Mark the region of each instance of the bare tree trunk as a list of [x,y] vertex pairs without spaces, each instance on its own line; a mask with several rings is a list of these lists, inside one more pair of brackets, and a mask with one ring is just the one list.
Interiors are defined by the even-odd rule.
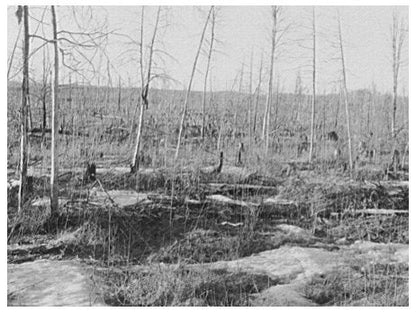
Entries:
[[136,105],[133,117],[132,125],[131,130],[131,134],[133,134],[134,123],[136,116],[137,108],[139,107],[140,111],[139,116],[139,123],[137,129],[136,141],[134,153],[132,161],[131,169],[132,173],[138,171],[139,167],[139,158],[140,154],[139,154],[142,126],[142,122],[144,113],[143,98],[142,96],[145,84],[144,79],[144,62],[143,57],[144,57],[143,53],[144,37],[144,11],[145,7],[142,6],[141,14],[140,35],[140,46],[139,51],[140,55],[139,62],[140,67],[141,87],[138,106],[137,105]]
[[31,101],[29,96],[28,98],[27,104],[28,112],[28,129],[31,129],[33,126],[32,122],[33,118],[32,120],[32,116]]
[[54,79],[51,87],[52,109],[52,131],[51,140],[52,138],[51,147],[51,215],[55,215],[58,210],[58,142],[59,114],[58,92],[59,82],[59,56],[58,52],[57,29],[57,24],[56,17],[55,6],[51,6],[52,18],[53,34],[54,56],[54,71],[53,75]]
[[47,118],[46,101],[48,86],[48,70],[51,68],[47,68],[46,63],[45,48],[43,51],[43,63],[42,84],[41,94],[42,112],[42,147],[43,147],[45,136],[45,130],[47,127]]
[[144,114],[144,109],[148,107],[148,99],[147,101],[149,86],[150,86],[151,76],[152,59],[154,50],[154,45],[157,32],[160,14],[161,6],[158,9],[155,26],[151,42],[149,49],[150,49],[148,69],[146,83],[144,83],[143,76],[143,55],[142,51],[143,41],[143,27],[144,7],[142,7],[142,16],[141,39],[141,46],[140,44],[141,54],[141,64],[142,84],[140,102],[140,106],[139,123],[137,133],[136,144],[133,159],[132,172],[137,172],[139,168],[139,162],[141,147],[141,137],[143,124]]
[[120,115],[121,105],[121,79],[119,75],[118,91],[118,112]]
[[397,96],[398,80],[401,58],[401,53],[402,47],[405,37],[405,30],[402,23],[399,24],[398,18],[396,14],[397,13],[393,13],[393,19],[391,32],[392,46],[392,52],[393,86],[392,114],[392,137],[395,138],[396,136],[396,122],[397,100]]
[[336,105],[336,110],[335,115],[334,126],[333,126],[335,131],[337,130],[338,126],[339,110],[342,98],[342,84],[340,84],[339,89],[338,97]]
[[21,124],[21,140],[20,163],[20,183],[18,197],[18,212],[22,211],[23,205],[27,197],[27,177],[28,155],[27,143],[28,139],[27,135],[28,111],[29,85],[29,35],[28,6],[19,7],[20,13],[23,8],[24,37],[23,50],[23,69],[22,92],[22,102],[20,118]]
[[192,70],[184,103],[181,120],[180,124],[178,137],[176,150],[174,159],[176,164],[177,159],[178,159],[181,142],[182,134],[186,116],[188,105],[189,96],[191,91],[192,83],[198,60],[205,35],[205,34],[209,19],[213,10],[214,6],[211,6],[202,32],[200,41],[195,58]]
[[236,102],[232,102],[232,107],[234,111],[233,118],[233,125],[232,134],[234,141],[236,140],[237,136],[237,111],[238,109],[236,104],[234,103]]
[[350,126],[350,117],[349,110],[348,93],[346,75],[345,57],[344,56],[341,25],[341,20],[338,11],[338,22],[339,40],[339,44],[341,56],[342,66],[342,74],[343,80],[342,78],[343,86],[344,100],[346,115],[347,131],[348,139],[349,161],[350,173],[352,174],[353,170],[353,166],[352,145],[352,140]]
[[368,102],[367,113],[367,134],[369,134],[372,128],[371,125],[372,115],[371,117],[372,109],[372,108],[375,102],[375,84],[373,80],[372,85],[371,100],[370,98]]
[[251,149],[252,135],[251,121],[252,117],[252,104],[253,96],[252,92],[253,68],[253,50],[251,53],[250,60],[250,64],[249,83],[249,90],[248,109],[248,127],[249,145],[249,149]]
[[43,133],[42,131],[42,135],[43,137],[45,133],[44,132],[47,127],[47,118],[46,101],[46,84],[47,82],[45,80],[42,92],[42,100],[41,98],[42,104],[42,127]]
[[240,131],[238,129],[238,112],[239,110],[242,106],[243,98],[242,93],[243,77],[244,71],[244,67],[245,65],[243,60],[242,67],[240,73],[240,77],[238,93],[238,98],[236,102],[236,104],[234,108],[234,130],[233,132],[234,140],[237,140],[237,133],[238,135]]
[[316,38],[315,17],[315,9],[313,6],[313,13],[312,11],[313,19],[313,61],[312,82],[312,88],[313,92],[312,97],[312,101],[311,122],[310,147],[309,159],[309,163],[311,163],[313,159],[314,147],[315,125],[315,108],[316,102],[315,104],[316,98]]
[[[396,69],[398,73],[398,65],[395,64],[396,60],[394,57],[393,62],[393,91],[392,110],[392,134],[392,138],[395,138],[396,134],[396,120],[397,102],[397,80]],[[394,48],[394,43],[393,45],[393,50]],[[395,53],[394,49],[393,52],[394,53]],[[395,55],[392,56],[395,57]]]
[[[327,116],[327,111],[328,107],[329,99],[326,95],[326,90],[324,90],[323,96],[324,100],[323,115],[323,126],[320,132],[321,137],[324,138],[325,138],[325,134],[327,133],[327,120],[326,122]],[[325,139],[322,141],[324,142],[323,147],[323,154],[326,155],[327,155],[327,143]]]
[[217,150],[220,150],[221,148],[221,140],[223,135],[222,132],[223,134],[223,129],[224,125],[223,122],[223,118],[221,114],[219,124],[218,136],[217,143]]
[[110,66],[110,62],[107,58],[107,80],[106,95],[106,99],[107,109],[110,101],[110,92],[111,92],[113,88],[111,75]]
[[212,14],[211,23],[212,21],[211,28],[211,35],[209,51],[208,53],[207,66],[204,79],[204,83],[202,113],[202,123],[201,136],[203,140],[205,137],[205,130],[206,126],[205,123],[206,117],[205,119],[206,111],[206,92],[207,82],[209,71],[211,59],[213,48],[214,38],[215,32],[214,34],[215,26],[215,9],[213,9]]
[[273,27],[272,30],[272,41],[271,50],[270,63],[269,86],[268,93],[265,110],[263,124],[262,138],[265,142],[265,150],[267,155],[269,143],[269,132],[270,110],[272,100],[273,84],[273,80],[274,58],[276,42],[277,24],[277,19],[278,9],[276,6],[272,6]]
[[69,95],[67,99],[68,104],[69,102],[69,107],[71,114],[71,128],[74,135],[74,118],[73,109],[72,102],[73,104],[72,93],[72,78],[70,74],[69,77]]
[[302,95],[303,91],[302,86],[302,81],[301,76],[299,71],[297,74],[297,75],[295,87],[295,97],[296,105],[294,113],[294,119],[293,117],[294,122],[299,123],[300,123],[300,118],[299,118],[301,107]]
[[258,107],[259,99],[261,91],[262,76],[263,62],[263,56],[262,54],[261,60],[259,72],[259,79],[257,88],[257,93],[255,107],[254,111],[253,124],[253,131],[254,137],[256,134],[257,121]]
[[[282,90],[283,93],[283,87],[281,88],[280,85],[280,79],[279,74],[276,78],[276,103],[274,106],[274,118],[273,120],[274,124],[277,124],[278,120],[278,111],[280,100],[281,94],[281,90]],[[271,115],[271,111],[270,110],[270,114],[268,115]],[[270,120],[270,116],[269,117]]]

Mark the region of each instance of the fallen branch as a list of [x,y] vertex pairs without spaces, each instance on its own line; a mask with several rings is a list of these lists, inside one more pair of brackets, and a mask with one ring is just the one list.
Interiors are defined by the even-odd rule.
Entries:
[[230,226],[235,227],[243,226],[243,223],[242,222],[234,223],[233,223],[226,221],[222,222],[221,221],[221,225],[226,226],[226,225]]
[[342,213],[345,214],[362,214],[381,215],[385,215],[404,214],[409,214],[409,212],[408,210],[404,210],[384,209],[359,209],[357,210],[347,210]]
[[258,185],[248,184],[237,184],[217,183],[207,183],[203,186],[208,189],[209,192],[233,193],[241,192],[245,192],[262,193],[262,194],[277,191],[276,187]]
[[218,195],[210,195],[206,197],[207,200],[213,202],[219,203],[227,205],[232,205],[244,207],[251,207],[249,206],[259,207],[260,205],[256,203],[252,203],[238,200],[234,200],[226,196],[221,195],[217,194]]
[[294,201],[290,200],[280,197],[280,195],[276,195],[278,196],[271,197],[264,200],[264,205],[273,205],[290,206],[295,205],[296,207],[297,203]]

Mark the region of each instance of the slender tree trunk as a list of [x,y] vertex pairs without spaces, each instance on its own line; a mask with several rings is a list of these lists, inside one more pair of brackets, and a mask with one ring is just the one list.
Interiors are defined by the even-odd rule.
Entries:
[[[277,124],[278,120],[278,111],[279,105],[281,98],[281,92],[279,91],[283,90],[280,86],[280,79],[279,74],[276,78],[276,103],[274,107],[274,117],[273,121],[275,125]],[[270,114],[271,116],[271,111]],[[269,118],[270,120],[270,117]]]
[[234,110],[234,140],[237,140],[237,133],[238,135],[240,131],[237,129],[239,128],[238,121],[238,116],[239,116],[238,112],[239,110],[242,106],[243,98],[242,93],[243,77],[244,71],[244,67],[245,65],[243,60],[241,71],[240,74],[239,88],[238,91],[238,97]]
[[[44,132],[47,127],[47,118],[46,101],[46,85],[44,85],[42,93],[42,126],[43,134],[42,134],[44,137]],[[44,83],[46,84],[46,80]]]
[[74,136],[74,113],[73,109],[72,88],[72,78],[70,74],[69,76],[69,95],[67,99],[68,105],[69,103],[69,109],[71,113],[71,130],[73,133]]
[[59,170],[58,165],[58,142],[59,114],[58,92],[59,82],[59,56],[58,52],[57,29],[57,22],[56,17],[55,6],[51,6],[52,18],[53,34],[54,56],[54,64],[53,83],[51,87],[52,93],[51,95],[52,99],[52,129],[51,156],[51,214],[53,215],[57,213],[58,209],[58,174]]
[[302,94],[303,90],[302,89],[302,81],[301,76],[299,71],[297,74],[297,75],[295,87],[295,105],[296,105],[294,113],[294,119],[293,117],[294,122],[299,123],[300,123],[300,119],[299,117],[301,108]]
[[205,35],[206,30],[209,20],[210,17],[214,7],[212,6],[211,6],[202,32],[201,37],[195,58],[188,87],[183,107],[182,115],[180,124],[178,137],[176,150],[174,159],[176,164],[177,159],[178,159],[181,142],[182,134],[186,116],[188,106],[188,102],[192,84],[193,79],[201,49]]
[[44,141],[45,131],[47,127],[47,118],[46,101],[48,85],[48,70],[46,65],[46,61],[45,50],[43,50],[43,62],[42,89],[41,93],[42,111],[42,142]]
[[31,129],[33,126],[32,122],[33,118],[32,120],[32,116],[31,101],[29,96],[27,101],[28,117],[28,129]]
[[203,140],[205,138],[206,118],[206,94],[207,82],[209,71],[211,59],[213,48],[214,39],[215,31],[214,33],[215,27],[215,10],[214,8],[212,12],[211,23],[212,21],[211,28],[211,35],[209,51],[208,53],[207,66],[204,79],[204,83],[202,113],[202,121],[201,136]]
[[392,114],[392,137],[395,138],[396,136],[396,123],[397,101],[397,97],[398,81],[399,73],[401,58],[401,51],[402,47],[405,37],[405,30],[403,26],[399,21],[396,13],[393,13],[392,32],[391,31],[392,45],[392,52],[393,86]]
[[[323,98],[324,98],[323,118],[323,126],[320,134],[322,138],[325,138],[325,134],[327,133],[327,122],[326,120],[327,116],[327,112],[329,100],[326,95],[326,91],[324,90]],[[323,147],[324,155],[327,155],[326,147],[327,143],[325,139],[323,140],[324,144]]]
[[372,87],[371,100],[370,98],[368,102],[367,113],[367,133],[370,133],[371,129],[372,129],[371,122],[372,119],[371,116],[373,104],[375,103],[375,84],[373,80]]
[[345,108],[346,116],[347,130],[348,140],[349,162],[350,171],[352,174],[353,170],[353,166],[352,145],[352,140],[350,126],[350,116],[349,109],[348,94],[346,74],[345,58],[344,55],[342,35],[341,24],[341,20],[338,11],[338,20],[339,40],[339,44],[341,56],[342,66],[342,76],[344,99]]
[[223,134],[222,134],[223,132],[224,123],[223,125],[223,119],[222,115],[221,115],[219,123],[218,137],[217,142],[217,150],[220,150],[221,148],[221,141]]
[[262,75],[263,63],[263,56],[262,54],[261,60],[259,72],[259,79],[257,88],[257,92],[255,105],[253,121],[253,132],[254,136],[256,135],[257,123],[258,108],[259,100],[261,92]]
[[117,100],[118,106],[118,112],[120,115],[121,105],[121,79],[119,75],[118,91],[118,102]]
[[312,88],[313,92],[312,97],[312,102],[311,123],[310,146],[309,161],[309,163],[311,163],[313,159],[314,154],[314,148],[315,126],[315,108],[316,102],[315,104],[316,98],[316,38],[315,17],[315,8],[313,8],[313,61],[312,82]]
[[273,78],[274,60],[275,48],[276,44],[277,22],[277,18],[278,10],[276,6],[273,6],[272,9],[273,24],[272,33],[272,41],[271,50],[270,63],[269,86],[268,93],[265,110],[263,124],[262,138],[265,142],[265,151],[267,155],[269,143],[269,132],[270,110],[272,100],[273,84]]
[[339,111],[342,99],[342,82],[339,87],[339,92],[337,101],[336,106],[335,118],[334,123],[334,130],[336,131],[338,127],[338,125]]
[[248,121],[249,149],[251,148],[252,136],[252,129],[251,125],[252,121],[252,106],[253,96],[252,92],[253,68],[253,51],[251,51],[250,62],[249,84],[249,89],[248,108]]
[[139,153],[141,137],[143,116],[144,116],[143,95],[145,83],[144,79],[144,62],[143,58],[144,58],[143,52],[144,40],[144,11],[146,7],[142,6],[141,14],[140,35],[140,45],[139,50],[140,56],[139,60],[141,83],[141,88],[139,97],[139,101],[138,105],[136,105],[133,117],[131,132],[132,134],[136,118],[137,109],[139,108],[139,123],[137,129],[135,148],[133,158],[132,160],[131,171],[136,173],[139,169],[139,159],[140,155]]
[[[28,119],[28,109],[29,87],[29,35],[28,6],[23,6],[24,39],[23,44],[23,70],[22,93],[22,101],[20,118],[21,124],[21,139],[20,162],[20,183],[18,197],[18,212],[22,211],[23,205],[27,197],[27,177],[28,155],[27,143],[28,139],[27,133]],[[20,6],[18,10],[23,10]]]
[[392,110],[392,126],[391,130],[392,134],[392,137],[395,138],[396,134],[396,121],[397,101],[397,86],[398,70],[398,66],[395,53],[396,53],[395,49],[396,49],[395,45],[395,41],[397,40],[394,36],[393,38],[393,89]]
[[110,93],[112,93],[113,88],[111,75],[110,66],[110,62],[111,61],[107,60],[107,82],[106,95],[106,99],[107,109],[110,101]]
[[[144,109],[148,107],[147,98],[150,85],[151,77],[151,70],[153,58],[154,46],[156,36],[158,27],[159,20],[161,7],[158,8],[155,26],[151,42],[149,49],[150,49],[148,69],[145,85],[142,79],[142,85],[140,100],[140,107],[139,122],[137,134],[136,143],[133,159],[132,171],[134,172],[138,171],[139,167],[139,162],[141,147],[141,138],[144,116]],[[143,40],[143,25],[144,8],[142,8],[142,19],[141,36],[141,40]],[[143,64],[142,58],[143,58],[142,48],[143,44],[143,41],[141,43],[141,64]],[[143,78],[143,66],[141,65],[142,78]]]

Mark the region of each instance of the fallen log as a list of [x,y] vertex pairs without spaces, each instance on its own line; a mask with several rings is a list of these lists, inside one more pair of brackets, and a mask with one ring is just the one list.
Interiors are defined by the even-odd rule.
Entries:
[[207,183],[202,186],[209,192],[212,193],[224,193],[228,194],[247,193],[266,194],[278,191],[277,190],[276,187],[266,186],[247,184],[237,184],[217,183]]
[[31,261],[33,261],[38,258],[44,256],[52,256],[61,254],[67,247],[66,243],[60,242],[54,244],[25,245],[13,245],[7,247],[7,262],[16,264]]
[[233,205],[243,207],[259,207],[260,205],[261,204],[247,202],[239,200],[234,200],[226,196],[217,194],[215,195],[210,195],[206,197],[207,200],[212,202],[215,203],[219,203],[225,205]]
[[283,206],[296,206],[298,205],[297,202],[283,198],[279,195],[265,199],[263,203],[266,206],[272,206],[276,205]]
[[386,215],[405,214],[409,214],[409,211],[407,210],[384,209],[359,209],[357,210],[347,210],[343,212],[344,216],[346,214],[354,214],[354,215],[358,214],[377,215]]

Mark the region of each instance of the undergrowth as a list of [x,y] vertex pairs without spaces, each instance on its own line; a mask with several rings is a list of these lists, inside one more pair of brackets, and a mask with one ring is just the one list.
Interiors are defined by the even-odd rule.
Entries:
[[408,306],[409,302],[408,283],[408,264],[368,264],[362,266],[356,265],[347,267],[339,271],[331,272],[323,276],[315,276],[305,289],[305,293],[308,298],[321,305],[334,305],[349,306],[353,305],[368,306]]
[[157,265],[152,265],[136,271],[116,271],[100,272],[98,278],[104,281],[105,286],[102,290],[106,303],[115,306],[249,306],[251,302],[251,296],[278,283],[266,276],[249,274],[241,272],[232,273],[221,270],[210,270],[202,268],[189,269],[179,265],[173,266]]

